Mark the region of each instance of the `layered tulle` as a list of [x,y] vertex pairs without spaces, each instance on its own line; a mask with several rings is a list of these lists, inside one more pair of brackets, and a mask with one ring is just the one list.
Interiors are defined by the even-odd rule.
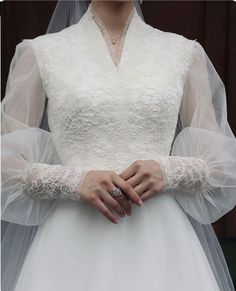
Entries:
[[25,40],[16,46],[16,51],[11,63],[6,89],[6,94],[2,104],[2,203],[2,219],[6,221],[24,225],[39,225],[45,218],[53,205],[53,200],[47,200],[33,199],[24,194],[21,185],[21,176],[24,169],[30,162],[36,162],[50,164],[56,164],[60,162],[53,144],[52,136],[50,132],[40,127],[41,123],[43,119],[46,97],[42,84],[33,50],[28,40]]
[[[227,120],[226,97],[224,85],[201,45],[195,41],[192,57],[192,61],[187,73],[179,116],[178,131],[173,143],[171,155],[175,156],[198,157],[204,159],[207,165],[209,173],[209,181],[207,190],[190,192],[178,190],[173,190],[173,195],[190,217],[191,222],[203,246],[218,282],[221,290],[233,290],[232,282],[222,253],[215,235],[210,224],[222,216],[234,207],[236,203],[236,142]],[[46,123],[43,122],[46,111],[46,94],[42,84],[36,58],[32,47],[31,40],[24,40],[16,46],[16,50],[10,67],[5,97],[2,104],[2,219],[10,224],[4,235],[2,249],[5,254],[2,269],[2,287],[4,291],[12,290],[35,232],[34,226],[43,223],[53,206],[54,200],[35,200],[24,195],[20,183],[20,175],[29,162],[39,162],[49,164],[56,164],[60,162],[54,146],[52,134],[46,130]]]
[[206,162],[209,174],[207,187],[202,191],[197,190],[190,193],[187,191],[174,191],[174,196],[186,212],[200,223],[205,224],[213,223],[233,208],[236,204],[236,140],[230,128],[227,118],[226,97],[224,84],[217,73],[212,63],[201,45],[196,41],[192,58],[192,62],[188,70],[182,100],[179,116],[179,120],[178,133],[173,143],[171,155],[175,156],[196,157],[201,158]]
[[27,253],[36,233],[38,225],[44,222],[53,206],[55,200],[47,200],[33,199],[24,194],[21,185],[21,176],[24,169],[32,162],[40,162],[48,164],[55,164],[60,163],[53,142],[52,134],[47,130],[46,113],[46,103],[47,97],[42,84],[37,63],[32,46],[29,40],[24,40],[16,46],[15,52],[10,65],[5,95],[1,105],[2,113],[2,128],[1,145],[2,153],[1,157],[2,173],[2,186],[1,199],[2,223],[2,290],[9,291],[13,289]]

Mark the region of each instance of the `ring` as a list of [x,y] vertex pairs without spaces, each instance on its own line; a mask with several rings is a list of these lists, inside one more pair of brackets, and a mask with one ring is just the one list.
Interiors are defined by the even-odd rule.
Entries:
[[112,190],[112,194],[114,197],[118,197],[123,196],[123,194],[120,188],[113,188]]

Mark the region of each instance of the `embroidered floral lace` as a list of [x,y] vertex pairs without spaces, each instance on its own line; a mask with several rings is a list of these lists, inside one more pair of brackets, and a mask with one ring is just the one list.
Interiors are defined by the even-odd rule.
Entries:
[[[159,160],[165,176],[167,190],[175,195],[162,195],[169,205],[174,205],[176,200],[186,214],[193,217],[194,227],[206,254],[208,254],[219,281],[223,283],[222,290],[231,290],[225,278],[228,269],[222,265],[223,259],[220,255],[218,243],[209,227],[236,205],[236,142],[227,120],[226,98],[224,85],[202,46],[196,40],[188,39],[181,35],[157,29],[143,22],[135,13],[128,27],[122,49],[122,55],[119,66],[115,67],[111,60],[105,41],[89,11],[78,23],[59,32],[39,36],[33,39],[25,39],[16,46],[16,51],[9,70],[8,85],[2,106],[3,110],[2,129],[2,220],[12,223],[12,232],[6,231],[10,239],[4,238],[4,254],[10,251],[9,258],[15,258],[4,264],[4,286],[12,285],[13,277],[18,274],[31,239],[31,226],[41,225],[47,218],[54,206],[54,202],[63,202],[51,198],[64,199],[79,199],[82,169],[112,169],[119,173],[128,167],[134,160],[145,159]],[[47,115],[50,132],[41,128],[41,119],[45,112],[47,95]],[[146,215],[156,219],[148,210],[140,224],[151,221]],[[176,125],[179,116],[181,123],[176,133]],[[87,226],[86,218],[80,220],[82,231],[83,222]],[[24,169],[28,161],[36,163]],[[145,228],[145,234],[152,233],[151,228]],[[150,208],[154,207],[154,214],[159,213],[150,201]]]
[[[21,182],[22,187],[25,194],[33,198],[50,199],[68,199],[81,201],[80,194],[80,188],[87,172],[81,172],[72,166],[53,165],[49,165],[41,163],[30,163],[23,172]],[[206,188],[209,174],[205,161],[200,158],[167,156],[165,157],[161,157],[156,160],[160,166],[164,176],[165,186],[163,190],[176,189],[183,189],[191,191],[199,190],[203,190]]]
[[[162,165],[166,181],[166,189],[188,189],[174,192],[174,197],[187,213],[201,223],[211,223],[218,219],[235,205],[235,140],[226,119],[226,99],[223,85],[213,66],[201,45],[195,40],[191,40],[175,33],[165,32],[143,23],[135,13],[128,26],[119,69],[114,68],[102,35],[93,18],[90,9],[87,15],[77,24],[69,27],[59,33],[44,35],[18,43],[10,72],[9,84],[3,108],[3,156],[2,216],[6,221],[26,225],[39,225],[47,216],[53,204],[53,199],[31,199],[24,194],[18,183],[27,162],[45,163],[38,168],[24,173],[23,185],[26,192],[32,197],[77,197],[73,187],[80,178],[81,170],[87,169],[96,170],[108,169],[120,173],[136,160],[157,160],[162,156]],[[47,95],[47,119],[50,132],[39,128],[45,107]],[[66,165],[78,169],[71,177],[63,167],[59,170],[58,165]],[[179,117],[181,122],[180,130],[176,132],[176,123]]]
[[166,186],[163,190],[174,189],[183,189],[191,191],[202,190],[206,189],[209,174],[208,171],[207,166],[204,160],[200,158],[190,157],[181,157],[170,156],[166,157],[161,157],[157,159],[157,161],[161,168],[163,172]]
[[69,199],[73,200],[82,201],[80,197],[80,189],[81,185],[86,173],[78,171],[77,169],[71,166],[54,165],[50,165],[41,163],[30,163],[24,170],[22,175],[21,184],[23,188],[24,193],[29,196],[34,198],[49,199]]

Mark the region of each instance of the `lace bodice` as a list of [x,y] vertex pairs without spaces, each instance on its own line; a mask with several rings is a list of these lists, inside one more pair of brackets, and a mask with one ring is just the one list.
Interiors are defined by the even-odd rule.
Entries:
[[[84,168],[95,169],[111,169],[119,172],[136,159],[154,159],[159,156],[169,155],[175,131],[183,87],[183,83],[191,56],[193,42],[185,37],[172,33],[163,32],[145,23],[135,11],[127,30],[122,56],[117,70],[108,52],[106,44],[100,31],[92,16],[89,8],[78,23],[58,33],[40,36],[32,40],[40,68],[42,78],[48,97],[48,120],[57,150],[63,164],[78,165]],[[138,46],[140,42],[146,43],[141,53]]]
[[[3,104],[2,169],[2,219],[17,225],[22,225],[18,230],[13,227],[13,232],[18,234],[15,240],[6,241],[6,249],[9,249],[8,242],[15,241],[18,248],[10,254],[17,255],[16,268],[12,274],[20,274],[17,269],[21,265],[25,247],[32,238],[31,227],[22,227],[41,225],[47,218],[54,206],[60,206],[59,216],[55,217],[55,225],[63,226],[68,217],[74,218],[78,217],[82,229],[88,230],[87,225],[90,220],[93,224],[95,214],[82,207],[78,209],[75,205],[75,201],[53,201],[57,198],[79,200],[79,186],[82,180],[82,173],[88,169],[110,169],[120,172],[136,159],[154,159],[159,161],[165,175],[167,192],[158,201],[153,199],[139,214],[137,222],[161,221],[155,217],[157,212],[165,220],[168,216],[164,208],[178,203],[184,211],[192,217],[191,221],[209,225],[224,215],[235,206],[236,164],[236,143],[227,121],[226,98],[223,84],[201,45],[178,34],[161,31],[146,24],[135,14],[129,25],[119,66],[115,67],[100,31],[94,22],[89,10],[78,23],[57,33],[40,36],[29,41],[25,40],[18,45],[9,71],[8,84]],[[50,132],[40,129],[41,116],[44,111],[45,91],[48,98],[47,110]],[[196,227],[198,238],[202,237],[205,246],[205,229]],[[13,280],[6,271],[7,284]],[[174,138],[178,114],[179,126]],[[165,211],[160,214],[157,207]],[[61,217],[62,225],[56,220]],[[9,270],[8,264],[4,270]]]
[[[53,204],[54,198],[74,197],[76,187],[87,170],[105,169],[121,173],[135,161],[150,159],[158,161],[162,158],[162,167],[166,181],[167,195],[171,193],[185,211],[201,223],[212,223],[235,205],[235,139],[227,121],[226,100],[224,85],[203,48],[199,43],[178,34],[159,30],[145,23],[136,13],[132,16],[124,41],[124,45],[119,65],[115,66],[102,35],[88,9],[79,22],[61,31],[23,41],[18,44],[9,71],[8,84],[2,107],[3,111],[2,162],[3,167],[2,182],[2,216],[6,221],[27,225],[38,225],[45,219]],[[41,121],[46,103],[50,132],[41,128]],[[46,199],[31,199],[37,196]]]
[[[79,199],[79,189],[85,173],[90,170],[112,170],[119,174],[137,160],[156,160],[164,171],[165,187],[188,213],[202,223],[211,223],[234,204],[235,196],[231,189],[234,173],[235,140],[226,119],[226,104],[223,84],[201,45],[197,42],[178,34],[159,30],[142,21],[136,11],[130,21],[125,37],[120,62],[116,67],[101,32],[88,9],[78,23],[58,32],[39,36],[33,39],[24,40],[17,46],[10,70],[5,100],[3,107],[3,129],[5,133],[2,144],[3,154],[3,213],[4,220],[27,225],[39,225],[53,206],[54,198]],[[41,122],[46,104],[50,132],[42,129]]]

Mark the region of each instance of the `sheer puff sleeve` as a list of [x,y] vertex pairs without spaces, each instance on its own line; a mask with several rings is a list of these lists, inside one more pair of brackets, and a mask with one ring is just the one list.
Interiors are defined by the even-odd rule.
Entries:
[[171,156],[160,160],[160,164],[165,174],[167,187],[171,190],[175,198],[184,210],[191,216],[199,222],[203,224],[213,223],[236,206],[236,140],[232,132],[227,120],[226,94],[224,85],[213,65],[202,46],[196,41],[194,41],[194,48],[191,61],[187,73],[184,86],[184,92],[182,97],[179,115],[179,124],[178,133],[172,144]]
[[79,168],[61,165],[55,148],[53,144],[52,133],[40,126],[45,113],[46,95],[42,83],[36,58],[34,53],[33,46],[30,39],[24,40],[17,45],[10,65],[6,88],[6,93],[2,103],[2,135],[1,139],[2,151],[2,220],[23,225],[39,225],[45,218],[53,206],[55,199],[65,199],[80,200],[79,192],[80,184],[85,176],[86,172]]

